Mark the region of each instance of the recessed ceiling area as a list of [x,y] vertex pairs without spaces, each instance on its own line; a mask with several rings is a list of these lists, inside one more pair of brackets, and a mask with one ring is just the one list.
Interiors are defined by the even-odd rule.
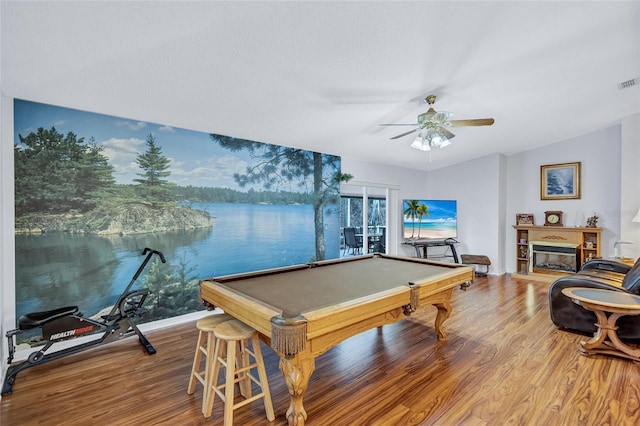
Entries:
[[[617,124],[620,119],[640,112],[640,84],[620,88],[621,83],[640,77],[640,2],[483,2],[171,2],[1,2],[1,83],[2,95],[178,127],[318,151],[362,160],[428,171],[496,153],[507,155],[568,139]],[[381,123],[411,123],[429,107],[422,101],[429,94],[437,95],[436,109],[454,113],[453,119],[495,118],[493,126],[456,128],[452,145],[426,153],[409,148],[414,136],[390,140],[401,131]]]

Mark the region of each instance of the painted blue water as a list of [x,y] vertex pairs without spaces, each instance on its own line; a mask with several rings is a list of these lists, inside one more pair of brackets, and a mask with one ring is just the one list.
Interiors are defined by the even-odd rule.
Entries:
[[[191,203],[190,207],[208,211],[215,219],[211,228],[126,236],[73,235],[62,233],[50,233],[39,235],[16,235],[16,303],[17,317],[25,313],[46,310],[76,304],[85,315],[90,316],[113,303],[130,281],[144,258],[140,255],[145,246],[162,252],[174,268],[182,261],[191,269],[189,275],[198,279],[309,262],[315,258],[315,242],[313,209],[312,205],[259,205],[251,204]],[[336,208],[325,212],[325,247],[327,259],[339,257],[339,215]]]

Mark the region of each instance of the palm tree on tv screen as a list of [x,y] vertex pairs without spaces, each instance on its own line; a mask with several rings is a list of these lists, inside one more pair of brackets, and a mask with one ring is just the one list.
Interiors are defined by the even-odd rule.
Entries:
[[405,217],[409,217],[412,221],[412,233],[411,238],[414,238],[415,226],[415,220],[418,214],[419,200],[406,200],[405,203],[406,207],[404,211]]
[[[416,209],[416,214],[418,215],[419,219],[420,226],[424,216],[430,216],[428,207],[426,204],[422,203],[421,205],[420,203]],[[418,238],[420,238],[421,225],[420,227],[419,225],[418,234]]]

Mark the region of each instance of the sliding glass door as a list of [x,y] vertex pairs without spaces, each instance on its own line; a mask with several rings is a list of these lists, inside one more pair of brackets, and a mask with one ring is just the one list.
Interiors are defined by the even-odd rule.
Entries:
[[340,219],[341,239],[341,257],[374,252],[388,253],[389,203],[389,189],[365,186],[343,185],[341,192],[341,215]]

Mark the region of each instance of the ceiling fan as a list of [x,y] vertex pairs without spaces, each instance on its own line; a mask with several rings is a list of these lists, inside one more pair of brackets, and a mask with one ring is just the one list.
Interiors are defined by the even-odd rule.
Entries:
[[452,127],[475,126],[491,126],[494,122],[494,118],[455,120],[448,119],[454,114],[449,112],[441,111],[435,111],[433,105],[436,100],[436,95],[428,95],[424,101],[429,105],[429,109],[424,113],[417,116],[417,123],[409,124],[380,124],[383,126],[417,126],[416,128],[393,137],[390,139],[397,139],[415,132],[419,133],[411,145],[411,147],[424,151],[430,151],[432,147],[438,147],[442,148],[451,144],[450,140],[455,136],[448,128]]

